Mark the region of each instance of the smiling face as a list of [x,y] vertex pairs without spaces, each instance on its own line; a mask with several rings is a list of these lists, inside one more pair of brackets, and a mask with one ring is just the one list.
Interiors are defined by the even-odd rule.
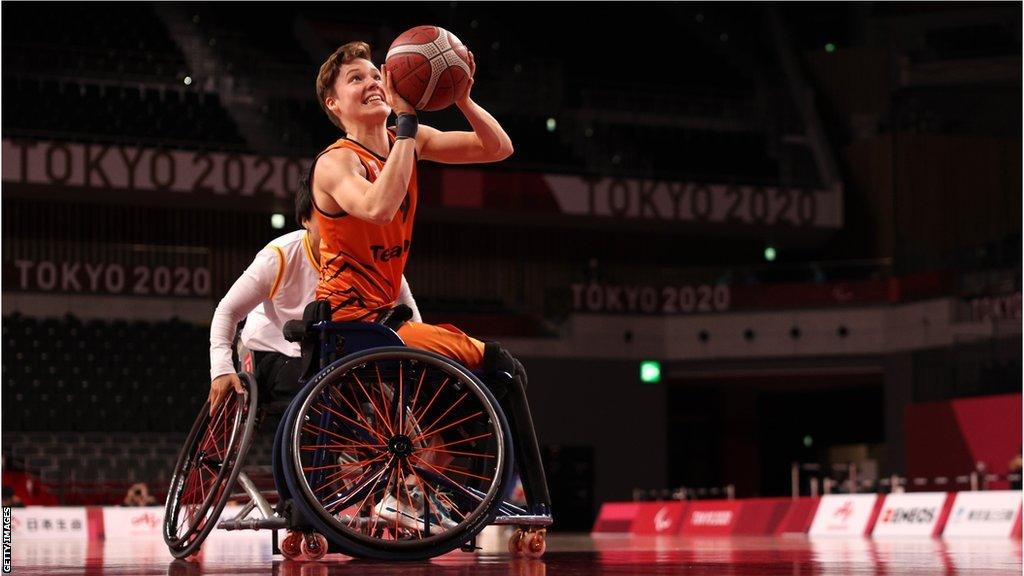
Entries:
[[381,73],[368,59],[357,58],[341,66],[331,92],[327,96],[324,103],[327,109],[339,118],[343,124],[350,126],[354,124],[377,124],[386,122],[391,110],[385,99]]

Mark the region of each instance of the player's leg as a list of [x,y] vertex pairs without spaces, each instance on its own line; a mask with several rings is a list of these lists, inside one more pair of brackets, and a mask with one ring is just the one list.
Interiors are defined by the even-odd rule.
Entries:
[[253,362],[253,372],[259,392],[259,401],[260,407],[256,431],[261,436],[274,433],[282,416],[281,407],[271,408],[270,403],[289,400],[298,392],[303,360],[275,352],[251,351]]
[[[527,374],[523,365],[497,342],[488,342],[485,346],[485,352],[482,367],[486,374],[491,375],[503,372],[512,376],[511,381],[505,384],[506,390],[492,389],[504,411],[513,433],[514,448],[520,475],[527,501],[536,513],[550,513],[550,498],[538,442],[526,393],[528,382]],[[544,509],[537,509],[540,505]]]
[[407,346],[431,351],[451,359],[455,360],[468,369],[473,370],[479,369],[483,363],[484,349],[484,343],[467,335],[455,327],[447,324],[435,325],[413,322],[405,322],[399,328],[397,332]]

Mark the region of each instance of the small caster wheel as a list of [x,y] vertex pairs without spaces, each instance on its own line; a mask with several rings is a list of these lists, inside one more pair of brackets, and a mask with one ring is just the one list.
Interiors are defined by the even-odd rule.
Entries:
[[520,528],[516,528],[508,540],[508,552],[513,556],[519,556],[523,555],[525,550],[524,546],[525,542],[525,532]]
[[310,533],[305,535],[301,542],[301,550],[308,560],[314,561],[322,559],[327,554],[328,544],[326,539],[323,535],[316,533]]
[[542,529],[536,531],[527,533],[524,545],[524,552],[527,557],[536,559],[542,556],[546,549],[546,530]]
[[295,531],[289,531],[286,537],[280,542],[280,550],[282,554],[286,559],[293,560],[300,558],[303,553],[302,548],[303,536],[301,532]]

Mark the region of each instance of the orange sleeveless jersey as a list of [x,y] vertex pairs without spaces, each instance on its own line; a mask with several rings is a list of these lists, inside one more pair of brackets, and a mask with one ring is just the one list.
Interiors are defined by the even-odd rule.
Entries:
[[[321,238],[320,251],[320,279],[316,291],[316,299],[330,301],[333,321],[373,321],[379,311],[392,307],[398,298],[401,280],[411,244],[414,218],[418,195],[417,172],[414,164],[406,196],[398,212],[389,224],[382,226],[361,220],[344,212],[332,214],[322,211],[313,197],[314,216],[319,226]],[[314,166],[321,155],[338,148],[347,148],[356,154],[363,165],[368,180],[373,183],[384,167],[385,160],[356,142],[343,137],[319,154],[310,169],[309,182],[312,188]],[[389,132],[390,145],[394,145],[394,135]]]

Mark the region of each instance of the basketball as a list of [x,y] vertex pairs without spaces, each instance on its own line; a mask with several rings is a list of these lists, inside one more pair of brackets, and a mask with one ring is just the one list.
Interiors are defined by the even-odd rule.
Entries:
[[470,68],[468,50],[455,35],[439,27],[425,25],[412,28],[399,35],[390,47],[385,60],[387,72],[391,75],[395,91],[418,110],[435,111],[451,106],[470,78]]

